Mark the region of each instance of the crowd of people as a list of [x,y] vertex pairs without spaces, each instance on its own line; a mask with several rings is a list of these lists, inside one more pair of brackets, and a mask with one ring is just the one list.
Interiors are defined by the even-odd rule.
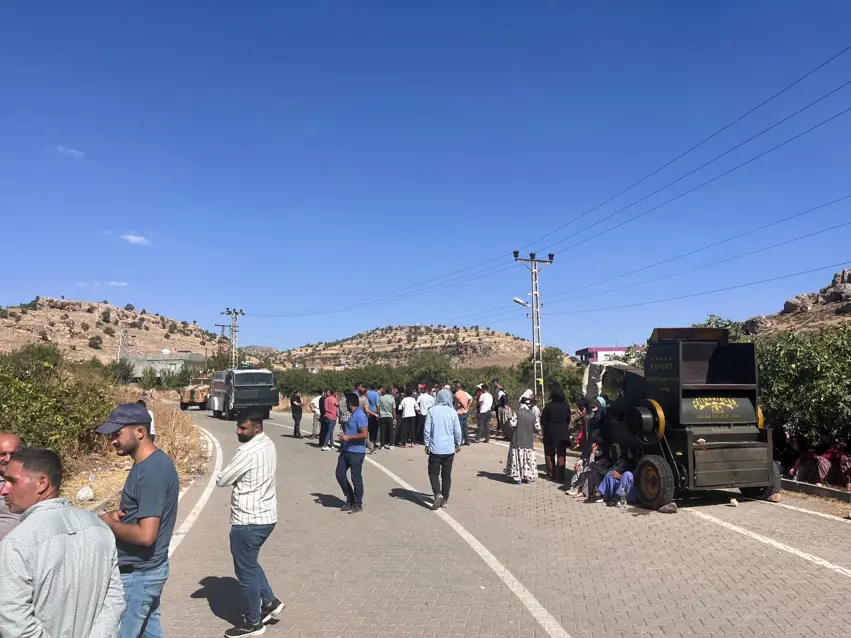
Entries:
[[830,485],[851,490],[851,442],[841,444],[828,435],[823,435],[817,443],[802,434],[792,434],[783,427],[776,427],[773,434],[774,458],[780,465],[782,475],[791,479],[818,485]]

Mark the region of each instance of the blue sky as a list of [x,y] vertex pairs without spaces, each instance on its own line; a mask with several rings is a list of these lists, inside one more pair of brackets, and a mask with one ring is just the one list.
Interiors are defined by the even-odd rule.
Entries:
[[285,347],[338,338],[380,325],[417,323],[477,324],[529,336],[530,322],[510,300],[529,291],[529,271],[511,260],[511,250],[530,244],[542,254],[555,242],[556,262],[542,273],[544,342],[568,350],[643,341],[656,325],[687,325],[713,313],[739,318],[777,311],[789,296],[827,285],[832,270],[675,302],[591,313],[566,314],[679,296],[849,261],[847,227],[734,261],[644,285],[630,285],[851,221],[851,199],[684,259],[635,274],[631,271],[851,193],[849,173],[851,114],[845,115],[715,182],[615,230],[613,226],[712,178],[851,106],[849,86],[693,175],[601,223],[596,222],[665,185],[851,79],[851,51],[630,192],[556,232],[552,232],[662,165],[847,46],[851,4],[844,2],[508,2],[314,2],[307,3],[148,2],[132,8],[113,4],[15,3],[3,7],[0,23],[0,191],[6,271],[0,282],[0,305],[27,301],[37,294],[128,303],[212,328],[224,306],[245,308],[241,341]]

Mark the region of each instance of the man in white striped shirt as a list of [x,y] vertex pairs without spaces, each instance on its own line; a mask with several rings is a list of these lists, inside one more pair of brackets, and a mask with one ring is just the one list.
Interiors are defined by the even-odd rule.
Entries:
[[243,596],[244,618],[242,623],[225,632],[225,638],[256,636],[265,633],[265,623],[280,616],[285,606],[272,592],[264,571],[258,560],[261,547],[274,529],[277,521],[276,480],[276,451],[274,443],[263,431],[263,414],[259,409],[240,412],[237,424],[237,438],[243,445],[237,451],[233,459],[217,477],[217,485],[221,487],[232,486],[230,545],[236,575]]

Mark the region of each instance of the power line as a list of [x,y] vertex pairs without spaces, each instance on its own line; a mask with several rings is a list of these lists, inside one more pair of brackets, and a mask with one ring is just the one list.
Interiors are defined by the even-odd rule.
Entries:
[[[528,248],[545,239],[567,226],[592,213],[613,200],[629,191],[673,164],[769,103],[849,51],[851,47],[850,44],[775,93],[691,147],[609,198],[580,215],[561,225],[544,235],[521,247],[520,251]],[[460,274],[505,259],[508,255],[502,255],[441,275],[403,287],[387,291],[365,299],[306,310],[297,315],[286,313],[259,315],[252,315],[256,317],[276,317],[305,316],[339,310],[354,309],[374,305],[378,302],[383,302],[385,298],[421,285],[434,284],[439,281],[456,278]],[[358,308],[348,308],[354,304]]]
[[[649,264],[642,267],[629,270],[613,276],[567,290],[554,293],[548,296],[549,300],[612,281],[616,280],[688,257],[762,231],[767,229],[817,211],[832,205],[850,199],[851,193],[818,205],[773,221],[740,233],[733,234],[725,238],[678,255]],[[492,313],[500,313],[504,306],[500,306],[492,309],[470,313],[449,318],[449,322],[464,318],[488,316]],[[548,303],[562,303],[550,301]]]
[[553,315],[582,314],[626,309],[682,300],[764,284],[831,269],[848,266],[851,262],[846,261],[779,276],[711,290],[654,300],[629,304],[592,309],[552,312],[547,314]]

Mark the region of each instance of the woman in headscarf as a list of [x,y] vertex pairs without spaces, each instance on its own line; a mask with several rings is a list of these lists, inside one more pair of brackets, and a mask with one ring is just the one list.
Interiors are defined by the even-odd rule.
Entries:
[[532,399],[524,394],[520,400],[519,409],[512,413],[509,422],[511,430],[511,440],[504,472],[513,478],[517,484],[534,482],[537,475],[537,466],[534,447],[534,434],[538,428],[536,416],[532,410]]
[[543,436],[547,473],[551,479],[564,482],[565,477],[565,468],[566,452],[569,442],[569,425],[571,418],[571,413],[563,391],[560,387],[556,386],[551,391],[550,401],[544,408],[541,415],[541,425],[543,432]]

